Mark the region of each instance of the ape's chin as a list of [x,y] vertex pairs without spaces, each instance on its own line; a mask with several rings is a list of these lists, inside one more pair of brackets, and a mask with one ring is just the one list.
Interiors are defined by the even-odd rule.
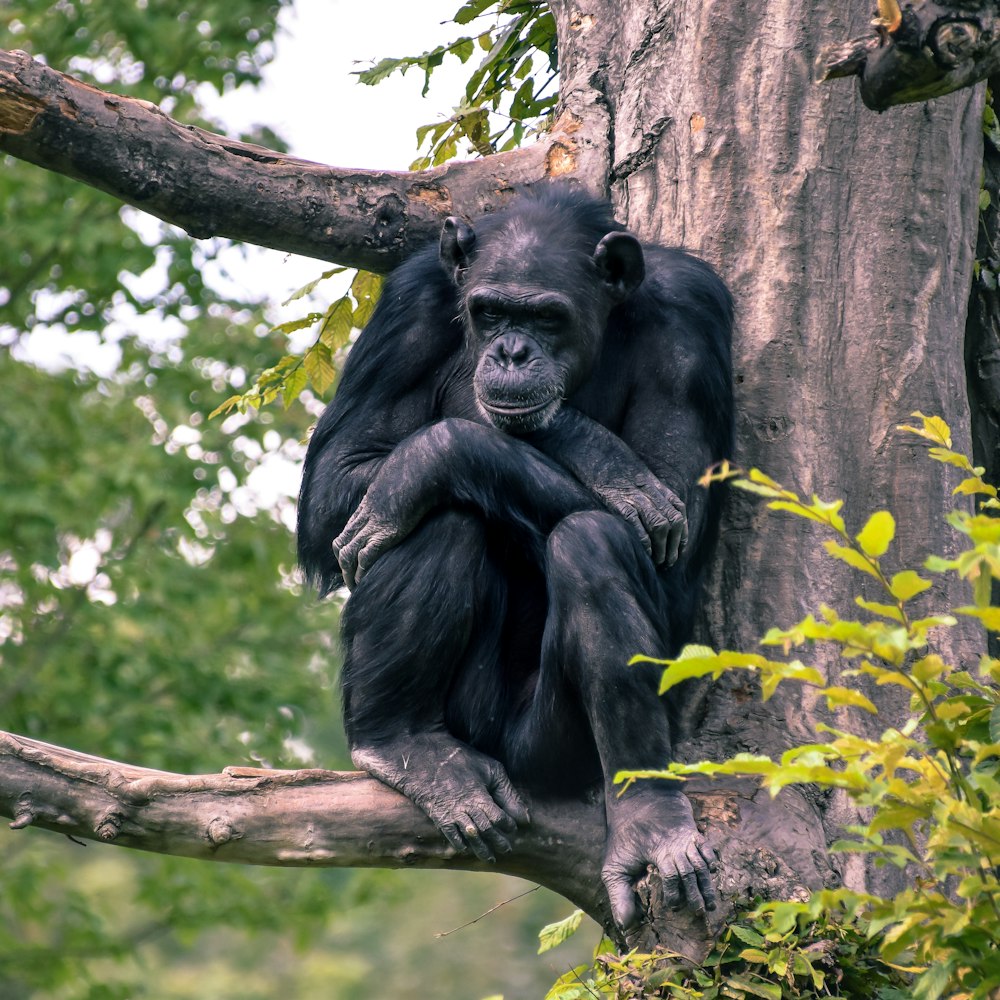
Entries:
[[528,434],[542,429],[550,423],[558,411],[562,400],[556,397],[543,402],[520,406],[501,404],[494,401],[487,402],[480,397],[477,401],[482,412],[496,429],[515,436]]

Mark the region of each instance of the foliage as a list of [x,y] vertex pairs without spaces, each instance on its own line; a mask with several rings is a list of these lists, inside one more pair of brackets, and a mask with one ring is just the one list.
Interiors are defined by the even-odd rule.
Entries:
[[[71,330],[103,331],[122,309],[178,316],[221,300],[201,279],[201,269],[230,243],[220,239],[196,244],[174,229],[157,223],[152,237],[149,218],[140,237],[133,224],[138,214],[107,195],[10,157],[0,157],[0,201],[5,219],[18,226],[17,251],[6,254],[0,282],[0,323],[21,331],[41,322],[59,323]],[[209,84],[221,92],[259,82],[261,69],[272,56],[276,13],[289,0],[205,0],[195,8],[184,0],[160,0],[156,3],[94,3],[87,0],[8,0],[0,6],[0,32],[7,48],[20,48],[97,86],[154,103],[181,122],[213,128],[199,105],[199,87]],[[272,133],[256,132],[242,138],[281,148],[281,140]],[[158,279],[154,289],[137,279],[155,266]]]
[[[950,613],[917,614],[913,602],[933,584],[911,568],[892,573],[885,566],[897,526],[889,511],[874,512],[856,536],[847,533],[839,501],[806,500],[754,469],[744,478],[725,465],[705,481],[731,480],[733,485],[768,499],[769,507],[822,525],[833,537],[823,544],[827,553],[876,583],[882,599],[855,598],[865,618],[844,618],[829,606],[786,629],[771,628],[761,642],[785,653],[826,643],[856,665],[840,673],[852,686],[828,685],[819,670],[800,661],[690,646],[665,664],[661,692],[692,677],[719,677],[727,670],[752,670],[758,675],[765,701],[783,681],[812,686],[831,709],[878,711],[861,689],[866,684],[899,686],[909,697],[909,720],[870,739],[839,727],[819,725],[822,741],[794,747],[777,759],[742,753],[727,761],[671,765],[664,771],[625,772],[617,777],[626,782],[652,777],[679,779],[692,774],[757,776],[775,796],[787,785],[808,784],[844,790],[871,820],[855,827],[832,850],[870,855],[876,864],[905,868],[911,886],[889,899],[845,888],[820,891],[804,902],[763,902],[745,920],[734,924],[705,966],[688,972],[661,956],[597,957],[593,970],[577,969],[554,986],[550,997],[658,995],[672,997],[872,997],[881,1000],[989,1000],[1000,994],[1000,662],[984,654],[976,668],[947,663],[931,646],[935,630],[956,628],[960,616],[976,620],[992,632],[1000,632],[1000,609],[992,601],[994,581],[1000,577],[1000,521],[997,489],[982,479],[984,470],[953,450],[949,428],[941,419],[917,414],[920,424],[899,429],[930,441],[929,457],[962,471],[954,495],[981,497],[979,511],[954,510],[946,520],[967,542],[955,558],[928,557],[924,569],[933,574],[956,574],[971,585],[973,602]],[[561,938],[549,928],[548,940]]]
[[[348,293],[336,299],[322,312],[310,312],[302,317],[274,326],[270,333],[288,336],[310,328],[315,330],[315,341],[302,352],[286,354],[275,364],[265,369],[256,377],[248,390],[230,396],[210,414],[210,418],[236,410],[241,413],[272,403],[280,394],[286,411],[308,387],[318,396],[323,396],[335,386],[354,333],[365,325],[373,312],[382,284],[381,276],[360,269],[355,272]],[[327,271],[298,290],[283,304],[287,305],[313,293],[320,284],[336,275],[345,273],[348,269],[337,267]]]
[[838,996],[859,1000],[905,1000],[903,975],[881,961],[875,945],[857,924],[829,917],[817,906],[817,912],[799,919],[781,933],[774,931],[765,915],[745,914],[730,924],[705,961],[695,969],[681,957],[634,952],[619,956],[608,939],[601,939],[591,961],[567,971],[550,989],[545,1000],[591,1000],[595,997],[611,997],[620,1000],[660,997],[682,1000],[739,1000],[797,998],[809,1000]]
[[453,21],[461,27],[485,18],[489,23],[477,36],[465,36],[417,56],[386,58],[358,74],[362,82],[373,86],[393,73],[416,68],[423,71],[425,95],[433,72],[449,54],[466,63],[478,48],[484,55],[468,82],[464,96],[449,118],[419,127],[416,134],[418,147],[427,142],[428,151],[411,165],[411,169],[421,169],[442,164],[457,155],[460,140],[467,140],[476,154],[485,155],[515,148],[543,125],[558,100],[555,92],[546,94],[558,76],[555,21],[543,0],[469,0],[457,12]]

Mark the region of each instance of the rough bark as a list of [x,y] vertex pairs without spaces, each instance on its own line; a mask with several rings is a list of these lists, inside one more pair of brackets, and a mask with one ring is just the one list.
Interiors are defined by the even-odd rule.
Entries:
[[[976,89],[879,117],[868,114],[851,88],[812,86],[811,69],[822,45],[866,28],[867,2],[845,15],[835,5],[766,0],[734,5],[690,0],[591,0],[581,8],[552,2],[560,33],[563,97],[560,132],[532,151],[412,176],[337,171],[254,151],[171,124],[161,113],[84,88],[86,96],[23,57],[0,56],[0,149],[99,186],[199,235],[225,234],[384,271],[448,212],[472,214],[499,203],[512,184],[562,175],[612,197],[622,220],[646,239],[685,246],[714,262],[735,292],[740,320],[734,351],[739,415],[738,461],[758,466],[806,494],[846,498],[848,523],[858,530],[872,509],[892,508],[900,527],[894,550],[900,568],[919,566],[929,549],[949,556],[955,545],[941,529],[954,478],[892,432],[914,410],[940,414],[951,424],[958,450],[971,450],[963,352],[982,153],[982,93]],[[701,632],[712,645],[750,650],[768,625],[791,625],[824,600],[848,615],[861,584],[849,571],[823,557],[814,527],[767,515],[752,502],[731,497]],[[851,812],[840,802],[785,792],[774,801],[723,790],[725,803],[701,812],[735,887],[727,898],[794,894],[841,877],[823,860],[822,847]],[[691,690],[681,750],[684,756],[720,758],[741,751],[779,753],[791,740],[809,740],[823,713],[796,688],[761,705],[745,677]],[[940,652],[960,662],[973,663],[983,645],[977,636],[959,630],[941,637]],[[964,594],[946,581],[929,600],[938,609],[965,603]],[[887,725],[897,707],[886,687],[867,692],[884,713],[871,726]],[[886,889],[886,876],[851,862],[849,881]],[[836,676],[841,662],[818,651],[816,665]],[[676,948],[688,932],[674,925],[659,938]],[[565,868],[556,844],[547,866]],[[391,216],[377,210],[380,198],[390,198]]]
[[[234,767],[213,775],[181,775],[121,764],[0,731],[0,815],[12,818],[11,828],[41,827],[73,837],[160,853],[233,863],[311,867],[449,868],[509,874],[534,881],[564,895],[615,935],[600,878],[606,832],[603,807],[598,800],[528,801],[532,822],[514,836],[514,850],[490,865],[469,854],[457,854],[416,806],[403,796],[361,773],[318,770],[284,771]],[[671,914],[658,898],[650,904],[652,919],[648,934],[629,943],[647,948],[661,943],[695,960],[702,958],[725,917],[753,891],[786,896],[790,880],[798,895],[836,881],[823,857],[814,809],[798,796],[776,830],[767,794],[746,781],[692,784],[691,796],[698,821],[721,860],[718,878],[724,904],[707,923],[688,914]]]
[[[103,92],[55,70],[23,53],[0,51],[0,151],[90,185],[185,230],[196,239],[220,236],[385,274],[440,232],[443,219],[452,214],[480,215],[498,209],[518,190],[550,178],[576,175],[605,154],[571,100],[564,103],[558,124],[539,144],[475,161],[456,162],[416,173],[336,168],[303,160],[176,122],[150,103]],[[574,90],[577,105],[586,97],[586,86]]]
[[954,0],[899,2],[895,0],[879,0],[877,16],[864,36],[823,47],[816,61],[816,77],[822,81],[848,76],[860,76],[860,93],[866,105],[873,110],[883,110],[898,104],[926,101],[975,84],[1000,70],[1000,20],[996,4],[987,0]]

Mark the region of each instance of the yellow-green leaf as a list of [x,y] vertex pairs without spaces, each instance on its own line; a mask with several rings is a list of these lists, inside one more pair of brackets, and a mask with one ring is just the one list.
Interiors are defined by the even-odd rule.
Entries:
[[877,511],[872,515],[856,538],[862,550],[870,557],[877,558],[885,553],[894,537],[896,525],[893,516],[887,511]]
[[930,581],[920,577],[917,573],[911,570],[906,570],[894,575],[890,583],[890,591],[897,600],[904,602],[931,587]]
[[541,954],[561,944],[575,933],[581,925],[584,914],[581,909],[577,909],[566,918],[543,927],[539,933],[540,946],[537,953]]
[[978,618],[989,631],[1000,632],[1000,608],[996,607],[977,608],[977,607],[966,606],[955,609],[956,613]]
[[311,383],[318,395],[324,395],[335,380],[336,372],[329,347],[322,343],[317,343],[306,352],[303,359],[305,370]]
[[868,574],[876,579],[881,579],[877,570],[861,553],[854,549],[839,544],[831,540],[827,540],[823,544],[824,549],[832,556],[846,563],[852,567]]
[[950,449],[952,444],[949,425],[938,416],[928,416],[917,410],[910,415],[922,420],[923,427],[919,429],[908,425],[899,425],[896,429],[910,432]]
[[826,698],[828,708],[832,710],[837,707],[845,706],[858,707],[872,714],[877,714],[877,708],[870,700],[858,691],[836,685],[822,689],[820,693]]

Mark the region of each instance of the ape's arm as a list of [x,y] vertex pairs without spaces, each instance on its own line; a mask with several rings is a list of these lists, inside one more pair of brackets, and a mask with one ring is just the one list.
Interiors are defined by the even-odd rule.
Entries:
[[607,428],[572,407],[563,406],[548,426],[527,436],[526,440],[559,463],[593,494],[605,508],[624,517],[637,532],[644,547],[656,565],[673,565],[687,541],[685,505],[673,490],[662,483],[624,441]]
[[345,581],[351,587],[383,551],[403,540],[429,511],[445,505],[473,506],[487,517],[502,520],[529,535],[546,536],[560,519],[574,512],[595,508],[595,502],[571,476],[533,448],[492,428],[459,418],[447,418],[423,428],[406,438],[382,461],[362,501],[333,545]]

